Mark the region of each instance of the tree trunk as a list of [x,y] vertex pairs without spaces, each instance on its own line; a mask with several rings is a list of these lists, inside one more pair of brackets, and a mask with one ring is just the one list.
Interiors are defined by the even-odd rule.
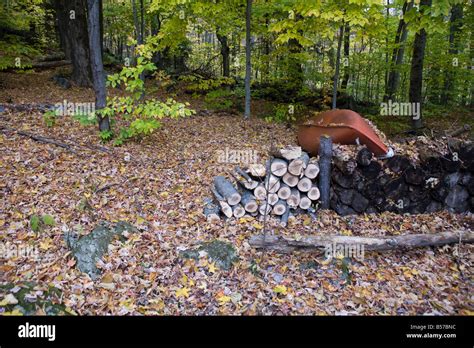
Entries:
[[55,6],[58,22],[58,27],[62,45],[66,58],[70,58],[73,66],[72,79],[79,86],[91,86],[91,71],[89,63],[90,61],[86,8],[85,0],[75,0],[65,1],[55,0]]
[[[419,103],[419,114],[417,118],[412,118],[412,127],[415,131],[422,128],[422,98],[423,76],[423,66],[427,34],[423,27],[415,36],[411,66],[409,96],[409,103]],[[420,5],[420,11],[424,16],[424,9],[431,6],[431,0],[421,0]]]
[[251,113],[251,94],[250,90],[251,74],[251,16],[252,0],[246,0],[246,64],[245,87],[245,118],[249,118]]
[[[100,13],[99,0],[87,0],[88,10],[88,20],[90,59],[91,70],[92,70],[93,85],[95,93],[95,103],[96,111],[99,111],[106,106],[106,93],[105,76],[102,59],[100,41]],[[109,117],[99,117],[99,131],[109,131],[110,129]]]
[[[400,81],[400,74],[399,69],[403,62],[404,50],[408,32],[407,29],[407,24],[402,17],[399,22],[395,39],[395,48],[393,49],[392,58],[384,99],[384,101],[392,100],[398,88]],[[402,15],[404,16],[413,6],[413,2],[405,2],[403,6]]]
[[[454,4],[451,10],[450,24],[449,47],[449,54],[454,55],[458,54],[459,50],[459,40],[458,36],[461,30],[463,22],[463,4]],[[443,92],[441,98],[441,104],[447,104],[450,100],[450,96],[452,94],[454,75],[451,67],[446,70],[445,76],[445,80]]]
[[[344,36],[344,58],[348,60],[349,59],[350,39],[350,28],[349,23],[345,23]],[[349,78],[349,69],[345,64],[344,67],[344,75],[343,79],[341,83],[341,89],[346,91],[347,87]]]
[[327,136],[321,136],[320,141],[320,146],[319,153],[320,161],[319,188],[321,200],[321,209],[329,209],[330,203],[330,190],[331,172],[332,150],[332,139]]
[[103,0],[99,0],[99,11],[100,29],[100,43],[102,59],[103,61],[104,43],[104,30],[103,11]]
[[221,35],[220,36],[219,31],[217,31],[217,38],[220,43],[221,47],[220,50],[222,57],[222,68],[223,76],[225,77],[229,77],[230,75],[230,48],[229,48],[227,36]]
[[448,244],[463,243],[474,243],[474,232],[457,230],[458,231],[445,232],[429,234],[420,234],[402,235],[386,237],[370,237],[348,236],[337,235],[329,236],[310,236],[302,237],[296,240],[280,236],[266,236],[264,243],[262,235],[256,235],[251,237],[249,243],[253,248],[264,248],[284,253],[299,251],[311,252],[318,251],[324,251],[329,245],[332,249],[339,246],[352,246],[363,247],[365,251],[382,251],[409,248],[413,248],[431,246],[438,246]]
[[339,78],[340,62],[341,50],[343,35],[344,29],[344,25],[341,25],[339,32],[338,44],[336,57],[335,68],[335,72],[333,84],[332,110],[333,109],[335,109],[337,105],[337,90]]

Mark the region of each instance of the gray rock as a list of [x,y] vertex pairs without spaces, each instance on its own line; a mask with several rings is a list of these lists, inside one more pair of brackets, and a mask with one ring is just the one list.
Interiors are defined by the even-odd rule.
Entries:
[[112,228],[108,222],[101,222],[92,232],[78,239],[71,236],[69,234],[65,235],[66,242],[71,249],[77,261],[77,266],[80,271],[86,273],[93,279],[97,279],[100,275],[100,271],[96,266],[96,264],[108,250],[108,246],[116,236],[121,237],[125,231],[132,232],[137,232],[138,230],[130,224],[126,222],[118,222]]

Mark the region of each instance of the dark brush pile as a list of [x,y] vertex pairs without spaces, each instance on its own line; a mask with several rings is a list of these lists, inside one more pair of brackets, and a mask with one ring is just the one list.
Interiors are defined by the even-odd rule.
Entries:
[[365,148],[359,151],[356,159],[343,160],[334,157],[334,166],[332,171],[331,208],[341,215],[382,212],[387,211],[398,213],[409,213],[413,214],[428,213],[444,210],[457,213],[461,213],[474,210],[474,143],[463,143],[458,141],[448,146],[448,151],[443,154],[424,152],[417,163],[408,156],[397,155],[383,162],[372,158],[372,154]]

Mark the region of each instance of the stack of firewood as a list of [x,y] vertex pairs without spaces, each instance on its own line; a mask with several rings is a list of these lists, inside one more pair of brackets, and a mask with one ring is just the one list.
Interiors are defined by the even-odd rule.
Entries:
[[[229,173],[229,177],[219,176],[214,177],[214,185],[212,189],[213,199],[207,198],[204,213],[209,218],[218,218],[221,213],[228,218],[233,217],[239,218],[246,215],[257,216],[273,215],[280,217],[282,225],[286,225],[291,212],[302,211],[313,211],[312,206],[320,197],[320,192],[316,183],[319,172],[319,166],[316,158],[312,158],[299,147],[290,146],[283,149],[271,151],[271,159],[267,161],[266,166],[257,164],[250,165],[246,168],[235,167],[234,171]],[[233,185],[231,177],[235,183]]]

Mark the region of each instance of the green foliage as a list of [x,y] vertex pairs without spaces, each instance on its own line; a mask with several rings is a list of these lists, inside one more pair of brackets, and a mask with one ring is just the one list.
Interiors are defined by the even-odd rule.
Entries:
[[284,122],[291,123],[297,120],[300,114],[302,114],[305,109],[304,105],[298,103],[293,104],[277,104],[274,108],[273,114],[264,118],[268,122],[276,122],[280,123]]
[[104,142],[106,142],[112,139],[113,137],[113,132],[110,130],[103,130],[105,131],[101,131],[99,134],[100,139]]
[[34,56],[39,55],[45,43],[41,37],[34,40],[28,37],[31,26],[36,26],[41,25],[46,13],[45,7],[41,6],[44,0],[18,0],[14,1],[4,1],[0,2],[0,26],[5,32],[0,35],[0,71],[8,68],[25,69],[31,67],[31,63]]
[[232,99],[234,94],[231,90],[227,89],[217,89],[207,93],[204,100],[207,108],[215,110],[226,110],[230,109],[235,105]]
[[57,118],[57,114],[55,110],[50,110],[43,113],[43,120],[46,126],[50,128],[51,127],[53,127],[56,123]]
[[73,119],[74,119],[79,122],[82,126],[85,126],[96,125],[98,121],[97,116],[93,113],[89,113],[91,114],[77,114],[73,115]]
[[[115,87],[122,86],[128,92],[128,96],[109,98],[107,107],[101,110],[101,115],[110,117],[115,124],[118,117],[125,125],[120,128],[114,143],[116,145],[121,145],[127,140],[133,138],[140,138],[151,134],[162,126],[158,120],[166,117],[175,118],[189,116],[195,113],[195,111],[187,108],[188,103],[179,103],[169,97],[165,102],[155,99],[150,99],[144,100],[145,90],[144,81],[139,78],[144,72],[152,72],[156,70],[155,65],[149,61],[152,52],[150,46],[141,46],[138,49],[142,56],[138,57],[136,66],[130,67],[124,67],[119,73],[109,76],[108,81],[108,85]],[[115,135],[111,132],[101,133],[101,139],[105,141],[111,140]]]
[[187,84],[186,89],[193,93],[205,94],[204,93],[225,87],[232,87],[235,83],[235,79],[228,77],[221,77],[213,79],[205,79],[198,77],[194,75],[187,75],[179,77],[179,80]]
[[34,215],[30,217],[30,227],[34,232],[38,232],[40,228],[40,217],[36,215]]
[[50,215],[43,215],[42,218],[43,223],[47,226],[53,226],[55,225],[55,221],[54,218]]
[[30,227],[32,231],[37,232],[41,231],[43,229],[47,226],[51,226],[50,227],[55,225],[55,221],[53,217],[52,216],[47,214],[40,216],[35,214],[30,217]]

